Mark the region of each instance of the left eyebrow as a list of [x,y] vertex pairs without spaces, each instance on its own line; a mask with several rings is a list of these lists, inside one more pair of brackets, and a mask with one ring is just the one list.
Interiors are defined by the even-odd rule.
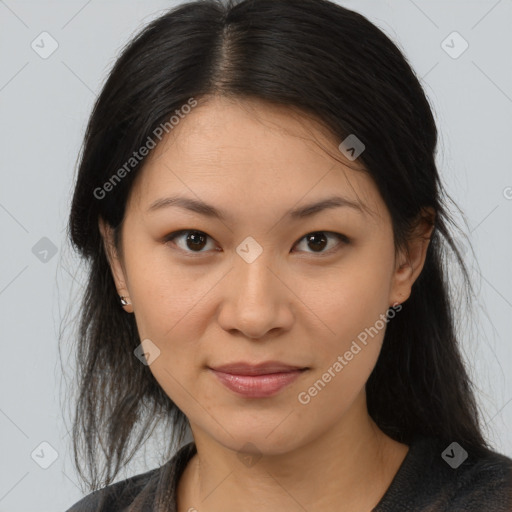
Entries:
[[[155,201],[148,207],[147,212],[151,212],[165,208],[174,206],[189,210],[204,216],[216,218],[222,221],[226,221],[229,216],[222,210],[214,206],[200,200],[182,196],[174,196],[172,197],[162,198]],[[340,196],[333,196],[289,211],[286,215],[293,220],[301,219],[312,216],[328,209],[347,207],[352,209],[363,215],[365,214],[365,208],[359,203]]]

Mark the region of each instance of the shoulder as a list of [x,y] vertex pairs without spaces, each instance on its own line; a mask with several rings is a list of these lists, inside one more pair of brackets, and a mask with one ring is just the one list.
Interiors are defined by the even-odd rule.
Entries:
[[419,482],[430,496],[432,503],[439,504],[437,510],[446,510],[452,512],[480,512],[484,510],[491,512],[512,512],[512,460],[506,456],[491,450],[466,450],[458,443],[448,443],[436,438],[425,438],[422,444],[424,450],[419,450],[418,454],[422,454],[425,465],[423,475]]
[[464,512],[512,512],[512,459],[494,451],[480,448],[472,449],[463,442],[448,441],[435,437],[416,435],[410,444],[410,449],[386,492],[373,512]]
[[470,462],[464,469],[461,465],[461,471],[454,486],[451,504],[455,510],[462,510],[470,512],[485,510],[496,512],[512,512],[512,459],[493,451],[489,451]]
[[69,508],[66,512],[124,512],[128,510],[132,510],[131,505],[135,505],[137,510],[152,510],[159,499],[166,499],[175,504],[177,483],[182,472],[187,463],[196,452],[195,442],[190,442],[183,446],[162,466],[107,486],[86,496]]
[[70,507],[66,512],[108,512],[121,511],[136,499],[142,495],[150,495],[154,488],[162,468],[157,468],[151,470],[104,487],[89,494]]

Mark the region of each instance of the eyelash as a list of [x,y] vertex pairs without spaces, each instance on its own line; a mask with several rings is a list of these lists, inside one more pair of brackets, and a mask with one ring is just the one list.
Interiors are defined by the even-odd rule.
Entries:
[[[342,246],[350,243],[350,239],[344,234],[327,231],[314,231],[306,234],[298,240],[294,246],[306,239],[309,235],[318,234],[334,235],[341,243],[325,252],[311,252],[305,251],[305,252],[319,256],[327,256],[341,249]],[[184,234],[196,233],[203,235],[212,240],[214,240],[204,232],[197,230],[189,229],[191,230],[182,230],[171,233],[164,238],[164,242],[174,242],[175,239]],[[191,251],[179,248],[181,250],[189,256],[190,254],[193,257],[207,251]]]

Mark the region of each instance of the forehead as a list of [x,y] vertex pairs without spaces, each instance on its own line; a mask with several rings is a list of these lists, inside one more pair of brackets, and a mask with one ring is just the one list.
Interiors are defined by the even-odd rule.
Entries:
[[290,206],[310,202],[316,198],[337,193],[362,204],[377,215],[382,215],[383,204],[374,182],[357,162],[348,162],[339,150],[336,138],[327,129],[310,117],[283,106],[277,106],[255,101],[233,101],[225,98],[215,97],[196,107],[171,130],[148,156],[133,186],[131,197],[138,209],[145,210],[156,200],[180,193],[217,204],[227,204],[235,198],[239,207],[252,208],[256,212],[263,207]]

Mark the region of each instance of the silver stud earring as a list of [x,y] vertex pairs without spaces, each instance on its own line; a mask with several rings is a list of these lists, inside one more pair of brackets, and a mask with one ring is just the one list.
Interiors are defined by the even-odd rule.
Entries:
[[130,304],[132,304],[126,300],[128,298],[125,296],[120,296],[120,301],[122,306],[126,306]]

